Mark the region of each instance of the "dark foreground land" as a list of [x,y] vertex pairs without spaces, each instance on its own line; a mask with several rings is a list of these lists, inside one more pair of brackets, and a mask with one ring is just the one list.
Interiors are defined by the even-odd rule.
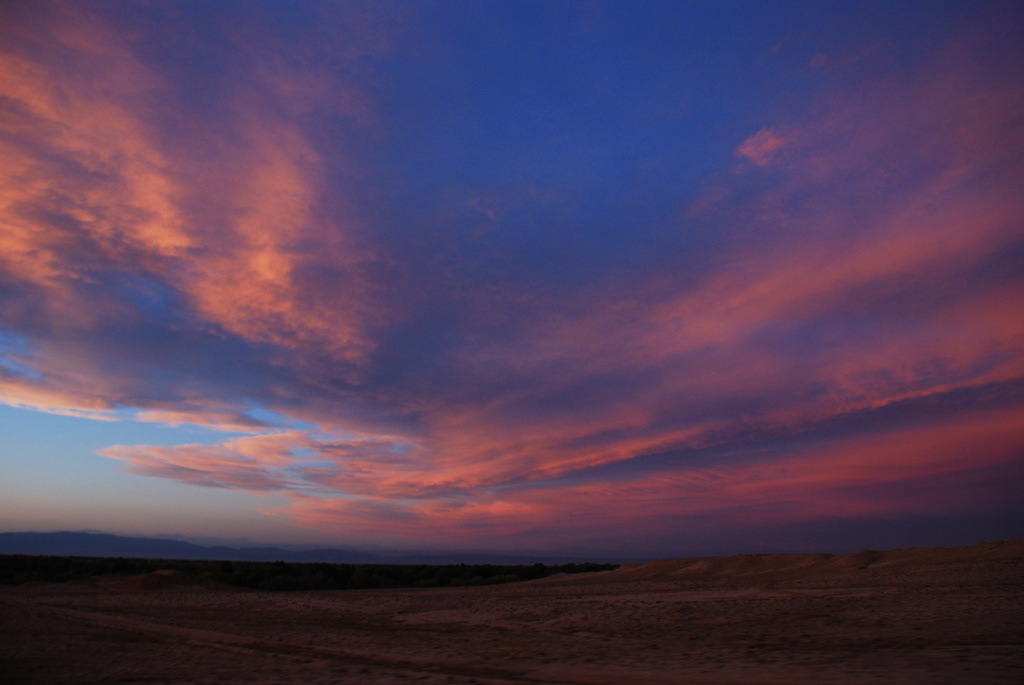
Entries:
[[193,584],[216,590],[223,584],[247,589],[275,591],[363,589],[377,589],[495,584],[538,579],[552,575],[614,570],[619,564],[584,563],[516,565],[472,564],[352,564],[318,563],[136,559],[97,557],[15,555],[0,555],[0,585],[21,585],[32,581],[63,582],[88,579],[104,575],[130,576],[119,580],[116,586],[121,589],[152,589]]
[[108,575],[62,583],[31,583],[0,589],[0,681],[16,683],[146,682],[347,683],[384,682],[483,683],[794,683],[1024,683],[1024,540],[952,549],[920,549],[835,555],[750,555],[655,562],[586,575],[563,575],[519,583],[462,587],[269,593],[235,588],[170,569],[138,576]]

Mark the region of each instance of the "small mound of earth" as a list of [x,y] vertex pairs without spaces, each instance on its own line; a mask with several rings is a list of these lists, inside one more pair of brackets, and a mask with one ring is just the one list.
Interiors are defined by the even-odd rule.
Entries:
[[168,590],[172,589],[201,590],[236,590],[232,586],[202,577],[173,570],[159,570],[122,580],[115,584],[115,588],[127,590]]

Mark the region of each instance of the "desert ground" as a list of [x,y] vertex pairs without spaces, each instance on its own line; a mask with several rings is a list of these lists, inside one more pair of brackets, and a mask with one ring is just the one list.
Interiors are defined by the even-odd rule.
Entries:
[[15,683],[152,682],[341,683],[803,683],[1024,683],[1024,540],[948,549],[930,548],[834,555],[750,555],[662,561],[628,565],[614,571],[495,586],[415,589],[271,593],[240,590],[170,571],[131,577],[106,576],[60,584],[33,583],[0,589],[0,681]]

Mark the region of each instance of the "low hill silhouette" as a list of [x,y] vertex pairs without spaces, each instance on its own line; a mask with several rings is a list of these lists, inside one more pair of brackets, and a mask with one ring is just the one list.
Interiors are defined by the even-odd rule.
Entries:
[[217,590],[221,591],[228,590],[238,591],[238,588],[224,583],[171,569],[161,569],[152,572],[139,575],[121,580],[114,584],[114,588],[126,590]]

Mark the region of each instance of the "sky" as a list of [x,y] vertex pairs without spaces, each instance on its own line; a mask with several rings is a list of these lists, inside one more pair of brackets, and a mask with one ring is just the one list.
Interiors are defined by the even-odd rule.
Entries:
[[14,1],[0,9],[0,530],[94,530],[133,535],[173,534],[257,542],[431,550],[568,551],[654,556],[755,551],[839,551],[1024,537],[1024,61],[1024,7],[1015,2],[192,2]]

